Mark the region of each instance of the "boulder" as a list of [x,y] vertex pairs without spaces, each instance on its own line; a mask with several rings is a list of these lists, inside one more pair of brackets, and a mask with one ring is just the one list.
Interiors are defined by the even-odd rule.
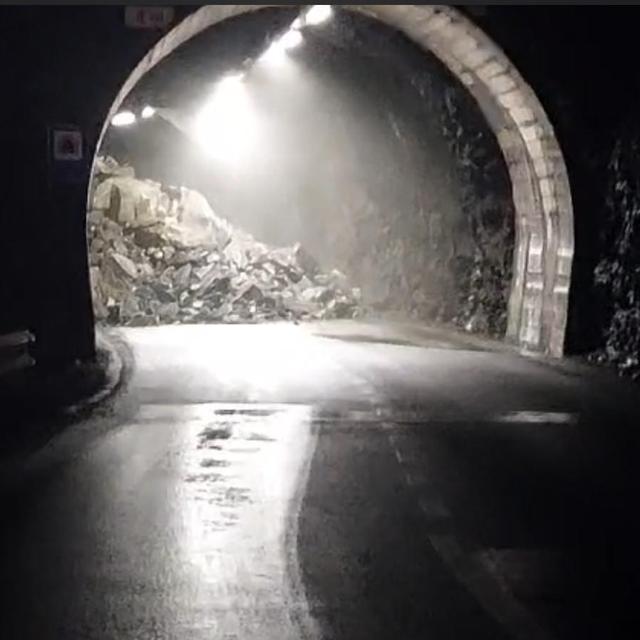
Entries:
[[113,268],[116,275],[118,276],[135,280],[138,274],[137,267],[134,262],[127,257],[121,254],[114,252],[108,255],[108,261]]
[[247,301],[256,301],[254,302],[262,301],[265,297],[263,292],[254,282],[249,282],[239,289],[234,299],[234,302],[241,300],[246,302]]
[[134,231],[133,239],[136,245],[142,248],[159,247],[164,246],[165,241],[160,231],[148,228],[139,228]]
[[174,274],[173,278],[175,287],[181,289],[185,289],[188,287],[192,271],[192,267],[190,263],[186,263],[177,269]]
[[156,183],[125,176],[109,177],[97,186],[93,198],[93,209],[105,212],[108,217],[121,225],[128,224],[135,227],[140,226],[147,226],[157,223],[161,217],[162,209],[159,205],[163,199],[163,195]]
[[168,321],[175,321],[177,317],[180,310],[179,305],[175,302],[171,302],[160,305],[157,312],[161,320]]
[[294,253],[296,262],[303,272],[313,275],[317,274],[320,270],[319,265],[313,256],[306,251],[300,244],[296,244],[294,248]]
[[93,209],[97,212],[101,213],[111,208],[111,194],[113,186],[111,181],[107,180],[97,185],[97,186],[94,192],[92,203]]
[[104,176],[135,177],[135,172],[133,167],[126,165],[121,165],[113,158],[109,156],[97,156],[95,162],[94,171],[97,176]]

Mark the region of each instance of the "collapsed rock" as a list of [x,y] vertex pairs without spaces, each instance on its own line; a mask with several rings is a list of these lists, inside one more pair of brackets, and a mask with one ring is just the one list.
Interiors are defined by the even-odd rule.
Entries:
[[332,318],[352,318],[361,315],[360,291],[347,285],[345,276],[336,270],[324,274],[313,257],[299,245],[283,248],[270,248],[215,214],[204,197],[195,191],[184,188],[166,187],[153,181],[136,179],[131,167],[122,167],[111,158],[98,158],[96,162],[95,187],[88,219],[92,290],[96,319],[107,323],[140,326],[158,324],[196,322],[251,322],[280,319],[297,320]]

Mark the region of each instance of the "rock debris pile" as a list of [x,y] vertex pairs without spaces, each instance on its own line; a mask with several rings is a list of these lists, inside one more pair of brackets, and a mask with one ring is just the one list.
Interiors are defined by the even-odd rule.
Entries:
[[349,287],[344,275],[336,270],[326,274],[301,246],[270,248],[215,214],[204,197],[198,192],[181,187],[167,187],[154,181],[137,179],[132,168],[120,165],[110,157],[97,158],[91,209],[88,215],[90,269],[95,313],[98,320],[110,324],[136,326],[178,323],[217,322],[253,322],[278,319],[303,320],[359,317],[362,313],[359,289]]

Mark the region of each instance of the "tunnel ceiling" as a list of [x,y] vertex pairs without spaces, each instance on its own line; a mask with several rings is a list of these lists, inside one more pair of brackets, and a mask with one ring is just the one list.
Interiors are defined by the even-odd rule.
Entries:
[[[125,106],[132,104],[138,107],[143,103],[176,108],[185,108],[202,102],[211,91],[213,86],[223,75],[248,68],[266,49],[273,40],[286,29],[298,13],[295,8],[269,7],[233,18],[206,29],[182,45],[144,76],[127,98]],[[305,45],[303,49],[290,51],[289,56],[301,59],[317,68],[335,63],[336,59],[349,70],[351,61],[365,61],[369,64],[384,62],[395,67],[400,74],[408,65],[406,60],[427,54],[432,59],[431,65],[440,63],[430,53],[407,47],[408,42],[403,34],[367,16],[345,11],[337,11],[331,21],[305,33]],[[442,65],[442,73],[447,74],[446,66]],[[450,82],[457,81],[452,74]]]
[[266,49],[269,41],[288,26],[297,13],[295,9],[277,8],[268,8],[226,21],[202,32],[188,41],[142,78],[129,98],[138,103],[145,102],[162,106],[178,107],[199,103],[207,96],[215,82],[223,75],[234,69],[239,70],[246,64],[256,58]]

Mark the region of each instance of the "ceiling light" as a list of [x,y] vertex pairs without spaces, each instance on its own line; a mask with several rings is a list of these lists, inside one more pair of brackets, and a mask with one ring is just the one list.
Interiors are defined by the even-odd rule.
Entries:
[[111,124],[117,127],[128,126],[136,122],[136,117],[134,113],[130,111],[121,111],[115,115],[112,119]]
[[302,43],[303,39],[302,34],[297,30],[291,29],[285,33],[278,41],[284,50],[288,50],[294,48],[298,46]]
[[217,86],[219,89],[223,89],[227,90],[234,87],[238,87],[243,81],[244,76],[240,72],[235,74],[230,74],[225,76],[219,81]]
[[278,64],[284,61],[285,57],[285,52],[284,48],[279,41],[277,41],[272,43],[266,51],[260,56],[259,61],[272,64]]
[[156,110],[152,107],[148,105],[143,108],[143,109],[141,113],[141,118],[146,119],[151,118],[156,112]]
[[305,16],[305,23],[308,25],[318,25],[327,20],[331,17],[333,12],[331,6],[332,5],[313,5],[307,12]]
[[193,133],[197,141],[209,155],[218,160],[232,164],[247,157],[254,145],[256,133],[256,118],[242,74],[224,76],[215,86],[212,95],[196,116]]

